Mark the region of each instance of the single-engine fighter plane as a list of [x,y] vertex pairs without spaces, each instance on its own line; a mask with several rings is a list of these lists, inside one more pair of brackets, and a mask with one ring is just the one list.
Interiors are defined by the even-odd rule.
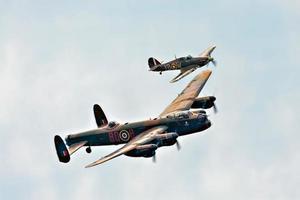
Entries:
[[216,98],[212,96],[206,97],[197,97],[203,87],[211,74],[211,70],[206,70],[196,76],[177,97],[157,118],[130,123],[120,124],[113,121],[109,122],[100,106],[96,104],[94,106],[94,114],[98,128],[84,132],[67,135],[65,139],[66,145],[61,137],[57,135],[54,137],[54,141],[59,161],[66,163],[70,161],[70,155],[85,145],[87,154],[91,152],[91,146],[113,145],[122,144],[126,145],[113,152],[86,166],[86,168],[95,166],[122,155],[134,157],[153,157],[154,162],[156,151],[159,147],[166,146],[170,146],[176,144],[178,149],[180,148],[177,137],[186,135],[205,130],[211,126],[211,123],[207,116],[205,111],[199,109],[206,109],[212,107]]
[[173,60],[166,63],[159,62],[158,60],[152,57],[151,56],[148,60],[149,71],[153,71],[160,72],[161,75],[163,71],[176,70],[180,70],[180,73],[174,78],[170,81],[172,83],[177,81],[181,79],[196,70],[196,69],[204,66],[211,62],[216,66],[216,62],[212,56],[211,58],[211,54],[216,47],[217,46],[212,46],[205,50],[205,51],[201,53],[199,57],[193,57],[190,55],[183,57],[176,58]]

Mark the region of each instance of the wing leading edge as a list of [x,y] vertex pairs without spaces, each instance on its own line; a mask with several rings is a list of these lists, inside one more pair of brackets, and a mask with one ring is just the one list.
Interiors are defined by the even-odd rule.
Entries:
[[146,131],[135,137],[125,145],[119,149],[113,152],[86,166],[86,168],[92,167],[103,163],[117,157],[130,151],[134,149],[140,145],[146,144],[150,142],[156,138],[156,136],[164,132],[169,127],[165,126],[156,126],[158,127],[154,127]]
[[211,70],[205,70],[196,76],[186,87],[170,105],[160,114],[160,117],[166,116],[168,114],[175,111],[180,111],[189,110],[195,99],[197,97],[204,86],[206,82],[210,76],[212,72]]

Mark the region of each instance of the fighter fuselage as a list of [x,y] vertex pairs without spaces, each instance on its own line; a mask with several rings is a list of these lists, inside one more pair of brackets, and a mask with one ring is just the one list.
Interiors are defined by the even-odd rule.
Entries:
[[194,57],[189,56],[185,57],[181,57],[169,62],[157,65],[150,69],[152,71],[159,71],[176,70],[188,68],[191,68],[200,67],[204,66],[210,62],[209,57]]

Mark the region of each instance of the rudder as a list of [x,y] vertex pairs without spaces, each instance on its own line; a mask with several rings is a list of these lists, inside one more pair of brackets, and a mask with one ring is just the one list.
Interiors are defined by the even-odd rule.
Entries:
[[54,138],[54,140],[56,151],[58,157],[60,162],[66,163],[70,161],[70,155],[68,150],[63,140],[60,136],[56,135]]
[[95,104],[93,107],[94,115],[98,128],[100,128],[107,125],[108,123],[108,121],[103,110],[102,109],[98,104]]
[[157,65],[158,65],[162,64],[156,59],[152,57],[151,56],[148,60],[148,64],[149,68],[151,68]]

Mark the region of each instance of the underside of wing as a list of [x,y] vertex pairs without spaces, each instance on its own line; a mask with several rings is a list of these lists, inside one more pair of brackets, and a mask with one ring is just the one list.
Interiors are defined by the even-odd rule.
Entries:
[[195,99],[197,97],[204,86],[206,82],[210,76],[212,72],[211,70],[205,70],[196,76],[187,86],[178,96],[160,115],[160,117],[166,116],[167,114],[172,112],[177,111],[189,110]]
[[103,163],[114,158],[119,156],[134,149],[135,147],[136,149],[136,145],[132,144],[127,144],[129,145],[125,145],[121,148],[104,157],[103,157],[100,159],[86,166],[86,168],[92,167]]
[[92,167],[100,164],[119,156],[128,152],[136,148],[140,145],[146,144],[150,142],[155,139],[157,135],[162,133],[169,127],[165,126],[159,126],[152,128],[140,134],[134,138],[125,145],[119,149],[106,156],[105,156],[98,160],[86,166],[86,168]]
[[178,81],[191,73],[196,70],[196,68],[193,68],[189,69],[185,71],[181,71],[180,74],[179,74],[169,82],[172,83],[173,83]]

